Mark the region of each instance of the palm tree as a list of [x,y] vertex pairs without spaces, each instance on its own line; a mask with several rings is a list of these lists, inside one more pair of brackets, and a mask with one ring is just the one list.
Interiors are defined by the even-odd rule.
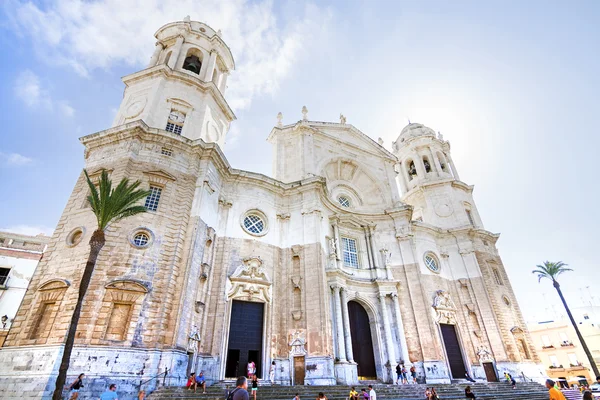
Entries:
[[83,170],[90,190],[90,194],[87,199],[96,217],[98,226],[93,233],[89,242],[90,252],[79,286],[78,298],[67,334],[62,359],[59,369],[52,400],[61,400],[66,378],[78,323],[84,298],[90,283],[98,256],[106,241],[105,232],[109,224],[146,211],[146,207],[135,204],[140,200],[148,196],[149,192],[139,189],[140,180],[130,184],[128,179],[124,178],[114,189],[106,171],[102,171],[98,187],[93,184],[86,170]]
[[557,291],[564,306],[568,316],[576,332],[578,338],[585,352],[589,362],[594,372],[595,376],[600,376],[597,366],[584,339],[581,334],[569,308],[560,288],[560,285],[557,280],[558,275],[568,271],[572,271],[572,269],[566,267],[569,266],[561,261],[555,262],[546,261],[541,265],[537,265],[537,269],[532,271],[532,273],[537,274],[539,283],[543,278],[550,279],[552,282],[554,287]]

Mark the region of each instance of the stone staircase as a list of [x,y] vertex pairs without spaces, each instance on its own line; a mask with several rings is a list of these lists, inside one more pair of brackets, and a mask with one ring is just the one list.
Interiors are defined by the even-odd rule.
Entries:
[[[502,382],[496,383],[475,383],[469,384],[478,399],[501,400],[548,400],[548,394],[547,390],[543,385],[532,382],[518,382],[517,387],[514,391],[509,383]],[[461,383],[457,384],[431,385],[418,384],[414,385],[394,385],[378,384],[374,385],[378,400],[423,400],[426,388],[434,386],[441,400],[452,399],[464,399],[464,389],[468,383]],[[334,386],[271,386],[261,381],[257,395],[257,400],[292,400],[297,392],[302,400],[311,400],[316,398],[319,392],[323,392],[329,400],[341,400],[348,399],[349,387],[340,385]],[[179,387],[164,387],[157,390],[148,396],[148,400],[183,399],[223,400],[225,383],[221,382],[207,388],[205,395],[200,388],[198,393]],[[359,393],[361,388],[367,388],[366,384],[361,383],[355,387]]]

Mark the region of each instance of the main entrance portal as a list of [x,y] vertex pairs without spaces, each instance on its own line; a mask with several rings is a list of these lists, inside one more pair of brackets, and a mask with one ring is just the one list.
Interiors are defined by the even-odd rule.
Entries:
[[369,378],[376,379],[377,375],[376,372],[375,363],[369,318],[365,309],[358,303],[354,301],[348,301],[348,310],[352,342],[352,348],[354,360],[358,365],[357,368],[358,376],[362,378]]
[[455,326],[447,324],[440,324],[441,331],[452,376],[455,379],[463,379],[465,375],[466,369]]
[[256,368],[256,374],[259,378],[262,377],[262,354],[264,303],[259,303],[233,300],[232,305],[225,376],[228,378],[234,378],[242,375],[247,376],[247,365],[250,361],[254,361]]

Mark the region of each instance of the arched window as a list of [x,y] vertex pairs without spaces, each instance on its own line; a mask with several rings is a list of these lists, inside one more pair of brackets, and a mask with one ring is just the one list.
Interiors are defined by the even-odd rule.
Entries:
[[202,53],[197,49],[190,49],[187,54],[183,64],[183,69],[184,69],[199,75],[201,70],[202,64]]
[[422,158],[424,167],[426,172],[428,173],[432,171],[431,164],[428,157],[427,156],[423,156]]
[[415,164],[412,160],[411,161],[410,159],[406,161],[406,168],[408,176],[409,181],[410,181],[415,177],[417,176],[417,172]]
[[493,273],[496,283],[499,285],[503,285],[503,281],[497,268],[493,267],[492,268]]
[[437,152],[437,157],[440,163],[440,168],[441,166],[442,171],[447,173],[449,172],[447,162],[445,157],[441,152]]

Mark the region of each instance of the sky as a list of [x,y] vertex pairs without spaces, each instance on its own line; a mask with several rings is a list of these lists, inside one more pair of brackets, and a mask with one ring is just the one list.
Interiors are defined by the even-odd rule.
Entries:
[[221,31],[236,60],[236,71],[228,80],[226,98],[238,116],[229,133],[224,151],[232,167],[271,175],[271,149],[266,139],[280,111],[286,124],[300,120],[302,106],[307,106],[309,120],[338,121],[339,115],[374,139],[382,137],[388,150],[409,119],[440,131],[452,146],[452,156],[462,181],[474,185],[475,202],[487,230],[502,234],[497,245],[526,319],[541,320],[562,308],[548,280],[539,284],[530,271],[545,260],[567,262],[574,270],[560,279],[570,305],[600,304],[598,268],[593,251],[600,243],[596,231],[600,223],[598,174],[600,142],[596,119],[600,111],[600,1],[357,1],[133,0],[62,0],[33,2],[5,0],[0,7],[0,120],[3,126],[0,143],[0,229],[32,234],[53,232],[83,165],[83,149],[78,138],[110,127],[124,92],[121,77],[145,67],[154,49],[154,32],[162,25],[189,15]]

